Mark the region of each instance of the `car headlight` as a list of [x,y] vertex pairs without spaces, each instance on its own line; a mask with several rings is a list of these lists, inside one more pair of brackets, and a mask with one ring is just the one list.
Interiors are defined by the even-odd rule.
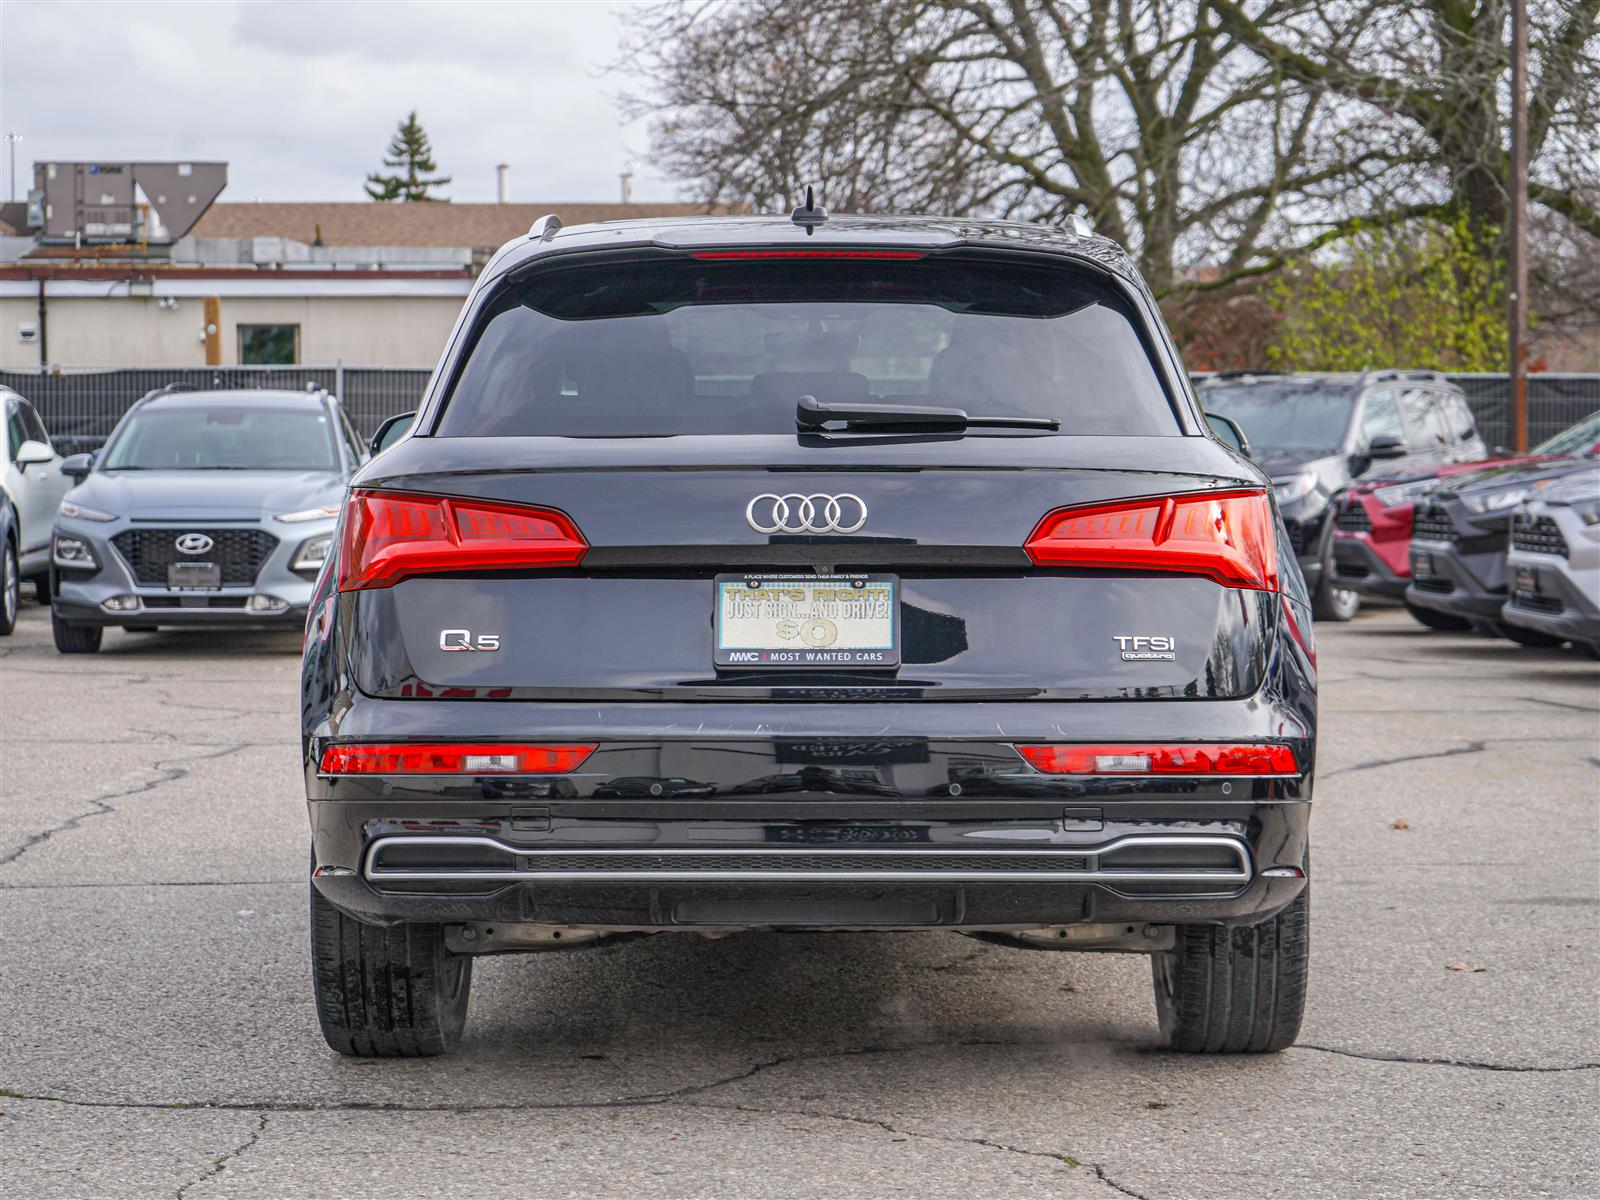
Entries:
[[1600,499],[1575,503],[1571,505],[1572,510],[1588,525],[1600,524]]
[[289,513],[276,515],[274,519],[286,523],[300,523],[317,520],[338,517],[340,510],[338,506],[324,506]]
[[332,539],[332,533],[305,540],[297,549],[289,568],[297,572],[315,572],[320,570],[327,558]]
[[1375,489],[1374,494],[1383,507],[1390,508],[1410,503],[1426,493],[1435,486],[1437,481],[1430,479]]
[[81,539],[57,534],[54,539],[52,553],[54,564],[60,567],[79,570],[98,569],[98,563],[89,545]]
[[1496,511],[1514,506],[1530,493],[1531,488],[1525,486],[1516,486],[1492,492],[1463,496],[1462,501],[1468,511],[1478,514]]
[[118,519],[116,515],[108,513],[69,501],[63,500],[59,508],[59,514],[64,517],[102,523],[112,522]]
[[1316,473],[1309,471],[1304,471],[1294,476],[1272,480],[1275,493],[1280,504],[1292,503],[1303,497],[1313,490],[1317,482]]

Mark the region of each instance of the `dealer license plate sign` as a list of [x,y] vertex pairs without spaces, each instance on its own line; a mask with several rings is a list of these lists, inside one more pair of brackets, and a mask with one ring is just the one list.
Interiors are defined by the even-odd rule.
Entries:
[[198,562],[181,562],[169,564],[167,568],[168,589],[176,591],[216,590],[222,587],[221,567],[217,564]]
[[714,659],[717,666],[769,668],[893,668],[900,664],[898,582],[894,576],[877,574],[823,576],[795,575],[725,575],[715,578]]

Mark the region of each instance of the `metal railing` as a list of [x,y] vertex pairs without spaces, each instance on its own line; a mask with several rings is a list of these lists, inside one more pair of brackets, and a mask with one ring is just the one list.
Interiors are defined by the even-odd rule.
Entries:
[[174,383],[196,390],[287,389],[325,388],[340,398],[351,421],[363,435],[371,435],[386,417],[416,408],[432,371],[428,368],[349,367],[338,364],[331,366],[254,366],[178,368],[127,368],[49,373],[0,369],[0,383],[32,401],[61,452],[75,453],[99,447],[128,408],[149,391]]
[[[62,452],[71,453],[97,448],[130,406],[149,391],[175,382],[196,389],[264,388],[302,390],[308,387],[326,388],[340,398],[351,421],[363,435],[370,435],[387,417],[417,407],[432,372],[427,368],[334,366],[257,366],[86,370],[54,374],[14,370],[0,370],[0,382],[33,402]],[[1600,374],[1536,373],[1528,379],[1529,445],[1535,445],[1600,408]],[[1491,447],[1511,445],[1509,382],[1506,374],[1452,374],[1447,377],[1462,388],[1476,417],[1481,435]]]

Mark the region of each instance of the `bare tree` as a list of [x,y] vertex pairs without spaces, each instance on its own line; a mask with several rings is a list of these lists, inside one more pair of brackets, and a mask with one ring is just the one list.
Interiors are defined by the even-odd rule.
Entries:
[[856,211],[916,210],[1060,221],[1076,210],[1135,251],[1158,294],[1175,286],[1189,262],[1221,262],[1225,274],[1238,272],[1274,250],[1284,235],[1281,208],[1292,197],[1308,215],[1326,205],[1319,190],[1352,173],[1391,165],[1388,147],[1324,166],[1311,161],[1324,89],[1297,81],[1244,46],[1209,7],[1175,0],[751,0],[739,3],[711,2],[638,9],[631,23],[632,60],[655,90],[634,100],[635,111],[653,111],[658,159],[674,174],[694,182],[705,201],[778,208],[807,180],[824,180],[830,203]]

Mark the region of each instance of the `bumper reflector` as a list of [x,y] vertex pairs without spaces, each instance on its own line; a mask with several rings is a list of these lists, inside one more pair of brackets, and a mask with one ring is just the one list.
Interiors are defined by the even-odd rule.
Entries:
[[446,744],[341,744],[326,747],[321,758],[320,771],[328,775],[391,775],[424,774],[462,775],[509,774],[564,774],[579,768],[595,749],[595,744],[528,745]]
[[1121,775],[1275,775],[1296,774],[1297,766],[1292,748],[1281,744],[1213,744],[1015,745],[1017,752],[1036,769],[1046,774]]

